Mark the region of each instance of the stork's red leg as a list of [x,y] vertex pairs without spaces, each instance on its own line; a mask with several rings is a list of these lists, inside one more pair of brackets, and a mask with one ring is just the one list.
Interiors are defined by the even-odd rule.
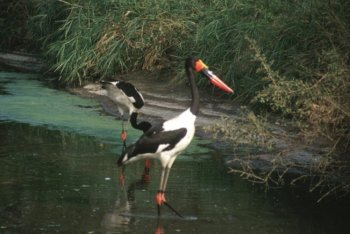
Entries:
[[163,227],[162,226],[158,226],[156,229],[155,234],[164,234],[165,232]]
[[160,206],[164,204],[165,201],[166,203],[165,195],[164,191],[158,191],[156,195],[156,202],[158,206]]
[[145,162],[145,168],[150,169],[151,165],[151,160],[150,159],[146,159]]
[[150,159],[146,159],[145,161],[145,165],[144,172],[142,176],[142,179],[144,183],[149,183],[150,181],[150,173],[151,161]]
[[125,171],[124,167],[122,167],[119,178],[119,182],[122,187],[124,187],[125,183]]
[[125,142],[127,138],[127,127],[125,130],[125,126],[123,125],[125,125],[124,114],[122,116],[122,132],[121,137],[123,142]]
[[122,132],[121,137],[123,142],[125,142],[127,138],[127,131],[126,130],[122,130]]
[[158,212],[158,216],[160,216],[160,209],[161,205],[165,204],[163,203],[166,202],[165,195],[164,191],[159,190],[156,195],[156,200]]

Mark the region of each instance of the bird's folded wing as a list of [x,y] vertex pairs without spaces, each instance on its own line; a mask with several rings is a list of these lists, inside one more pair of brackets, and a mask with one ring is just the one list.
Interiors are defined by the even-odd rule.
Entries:
[[133,147],[133,152],[129,152],[129,157],[130,157],[142,154],[153,153],[158,153],[166,151],[168,151],[174,148],[179,141],[185,136],[187,132],[186,128],[182,128],[178,129],[169,131],[161,131],[156,133],[152,135],[151,134],[142,136],[136,143],[134,149]]
[[126,95],[136,108],[140,108],[144,105],[144,101],[143,97],[139,91],[131,84],[126,82],[121,81],[117,83],[117,87],[124,92],[125,96]]

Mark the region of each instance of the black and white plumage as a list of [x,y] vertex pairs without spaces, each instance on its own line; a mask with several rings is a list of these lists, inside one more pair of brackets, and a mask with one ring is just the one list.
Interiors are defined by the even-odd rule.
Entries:
[[138,123],[137,122],[138,111],[144,106],[144,99],[142,95],[139,91],[135,86],[128,82],[122,81],[112,81],[114,82],[101,81],[102,85],[102,88],[106,90],[108,97],[116,104],[119,111],[122,117],[123,125],[122,124],[123,130],[122,137],[126,139],[126,131],[124,131],[125,112],[128,116],[128,120],[130,120],[132,126],[137,129],[141,130],[145,132],[150,128],[151,124],[145,121]]
[[186,73],[190,83],[191,88],[192,100],[191,106],[186,110],[177,116],[160,124],[160,125],[152,127],[147,131],[132,145],[128,146],[124,154],[119,158],[118,163],[119,166],[123,166],[140,159],[145,158],[155,158],[160,160],[162,168],[162,172],[160,181],[159,190],[157,193],[156,199],[158,207],[158,214],[160,214],[160,206],[164,204],[168,205],[165,198],[165,193],[168,177],[172,166],[177,156],[189,145],[193,138],[195,131],[195,122],[199,109],[199,96],[198,89],[195,82],[194,71],[202,74],[210,80],[215,85],[227,92],[232,93],[234,91],[225,84],[212,72],[208,68],[201,60],[195,57],[186,58],[185,67]]
[[142,95],[135,86],[128,82],[122,81],[112,81],[114,82],[101,81],[102,85],[102,89],[103,87],[107,92],[107,96],[118,106],[118,110],[123,117],[125,112],[126,113],[130,115],[134,112],[136,112],[144,106],[144,99]]

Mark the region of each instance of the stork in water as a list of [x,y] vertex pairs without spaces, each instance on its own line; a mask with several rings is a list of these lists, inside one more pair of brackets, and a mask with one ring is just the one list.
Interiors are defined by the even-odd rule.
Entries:
[[[145,121],[137,122],[138,112],[144,105],[144,99],[142,95],[139,91],[135,86],[128,82],[122,81],[112,81],[114,82],[101,81],[102,85],[102,88],[106,90],[108,96],[117,106],[119,111],[122,116],[122,130],[123,150],[126,146],[127,131],[124,126],[125,117],[125,113],[129,114],[128,115],[128,122],[130,121],[132,127],[136,129],[141,130],[145,133],[152,126],[149,122]],[[143,176],[146,182],[150,180],[149,172],[150,172],[151,163],[149,159],[146,159],[145,164],[145,170]],[[124,172],[122,172],[120,176],[120,183],[124,185]]]
[[197,57],[189,57],[185,62],[185,68],[186,74],[190,83],[192,98],[191,106],[186,110],[177,116],[160,124],[160,125],[152,127],[147,131],[133,144],[128,146],[124,154],[122,154],[118,161],[118,165],[123,167],[128,164],[137,160],[145,158],[154,158],[159,159],[162,167],[159,189],[156,195],[156,201],[158,209],[158,215],[160,215],[160,207],[164,204],[167,206],[180,216],[167,202],[165,197],[165,193],[168,179],[171,168],[176,158],[191,142],[195,132],[195,122],[199,109],[199,96],[198,89],[195,82],[195,72],[203,74],[211,83],[228,93],[233,93],[233,90],[222,81]]

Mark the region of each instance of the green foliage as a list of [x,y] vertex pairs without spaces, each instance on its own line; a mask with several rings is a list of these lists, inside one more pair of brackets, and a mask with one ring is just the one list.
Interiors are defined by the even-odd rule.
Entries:
[[271,69],[271,65],[267,62],[266,58],[261,52],[254,40],[248,39],[251,43],[251,47],[255,52],[256,58],[261,64],[261,71],[266,75],[263,79],[269,82],[263,90],[258,93],[252,101],[256,103],[266,105],[274,111],[286,116],[290,116],[307,122],[309,126],[303,129],[310,140],[318,141],[322,137],[326,137],[334,146],[340,152],[345,152],[349,149],[350,133],[350,71],[345,59],[335,50],[324,52],[320,63],[323,64],[322,71],[309,71],[314,73],[314,78],[319,77],[308,82],[300,79],[290,80]]
[[[38,1],[38,13],[33,18],[35,24],[47,27],[36,31],[51,31],[53,26],[57,28],[51,33],[46,33],[42,38],[44,42],[44,50],[54,63],[53,68],[60,73],[60,79],[66,83],[77,83],[81,84],[86,80],[92,79],[96,76],[102,78],[121,72],[137,69],[157,69],[169,66],[169,52],[180,48],[191,26],[191,22],[185,16],[185,12],[178,10],[174,10],[174,4],[186,5],[186,1],[140,1],[104,1],[90,0],[86,1],[56,1],[55,11],[60,14],[61,20],[55,20],[52,26],[52,7],[46,7],[47,1]],[[183,14],[180,18],[179,13]]]

